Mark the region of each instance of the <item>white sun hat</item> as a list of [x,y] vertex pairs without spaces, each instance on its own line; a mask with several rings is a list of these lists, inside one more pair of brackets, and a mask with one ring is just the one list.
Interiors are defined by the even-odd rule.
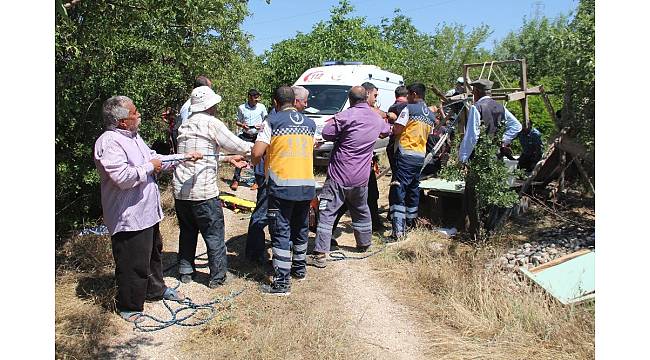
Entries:
[[210,87],[206,86],[201,86],[194,89],[191,94],[190,101],[190,112],[199,112],[204,111],[210,108],[222,100],[221,96],[215,93]]

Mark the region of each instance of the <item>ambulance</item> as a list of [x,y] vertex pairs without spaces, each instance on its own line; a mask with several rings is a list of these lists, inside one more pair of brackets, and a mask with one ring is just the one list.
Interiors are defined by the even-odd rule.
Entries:
[[[379,68],[373,65],[366,65],[360,62],[327,61],[320,67],[311,68],[303,73],[294,84],[302,86],[309,90],[308,107],[303,114],[313,119],[317,125],[316,136],[317,145],[314,150],[314,165],[325,166],[329,163],[329,157],[333,147],[333,143],[324,141],[321,134],[325,122],[335,114],[349,107],[348,93],[352,86],[358,86],[365,82],[371,82],[378,88],[377,105],[381,110],[385,111],[395,102],[394,89],[404,83],[402,76]],[[375,152],[384,151],[389,138],[377,140],[375,147]]]

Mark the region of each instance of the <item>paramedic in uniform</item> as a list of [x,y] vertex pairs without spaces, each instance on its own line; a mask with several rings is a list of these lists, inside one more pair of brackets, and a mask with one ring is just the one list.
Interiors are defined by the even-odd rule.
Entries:
[[425,93],[425,86],[421,83],[413,83],[408,88],[408,105],[402,110],[393,127],[393,132],[395,136],[396,150],[395,154],[396,172],[390,187],[389,198],[391,204],[389,210],[392,221],[392,240],[394,241],[405,235],[407,228],[412,227],[418,215],[419,191],[419,176],[426,153],[426,146],[428,135],[432,132],[435,122],[435,113],[429,109],[424,101]]
[[290,295],[290,276],[303,280],[306,275],[306,254],[309,231],[308,226],[309,205],[315,194],[315,181],[313,173],[313,151],[316,126],[313,120],[301,114],[294,106],[295,96],[290,86],[281,86],[275,92],[273,101],[277,112],[268,116],[257,138],[252,152],[253,164],[258,164],[266,151],[265,166],[266,183],[268,194],[268,207],[267,216],[272,245],[274,276],[271,285],[262,285],[262,292],[274,295]]

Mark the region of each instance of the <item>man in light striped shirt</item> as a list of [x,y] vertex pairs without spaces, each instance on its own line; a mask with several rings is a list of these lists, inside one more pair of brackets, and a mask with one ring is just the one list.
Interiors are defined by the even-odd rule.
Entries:
[[216,105],[222,100],[208,85],[194,88],[191,95],[190,116],[179,128],[178,149],[180,153],[195,151],[205,154],[203,159],[194,163],[186,162],[180,164],[176,167],[173,180],[176,211],[180,227],[179,242],[179,271],[182,283],[190,283],[195,269],[195,255],[199,231],[206,243],[210,273],[209,288],[215,288],[224,284],[226,280],[227,264],[223,215],[217,183],[218,179],[218,161],[228,161],[236,167],[241,168],[247,164],[242,155],[224,156],[219,155],[220,150],[241,154],[249,154],[253,144],[242,140],[231,132],[220,120],[215,117]]

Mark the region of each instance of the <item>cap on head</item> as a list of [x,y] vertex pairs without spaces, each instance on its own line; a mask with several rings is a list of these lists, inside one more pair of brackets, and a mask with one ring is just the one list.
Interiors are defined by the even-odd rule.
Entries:
[[248,96],[254,97],[260,95],[261,95],[259,91],[256,89],[253,88],[248,91]]
[[190,112],[199,112],[204,111],[221,102],[222,98],[217,94],[208,86],[202,86],[194,89],[191,94],[190,99]]
[[483,90],[491,90],[494,83],[492,81],[485,79],[480,79],[470,83],[471,86],[476,87]]
[[458,77],[457,79],[457,83],[462,84],[464,83],[464,78],[462,77]]

